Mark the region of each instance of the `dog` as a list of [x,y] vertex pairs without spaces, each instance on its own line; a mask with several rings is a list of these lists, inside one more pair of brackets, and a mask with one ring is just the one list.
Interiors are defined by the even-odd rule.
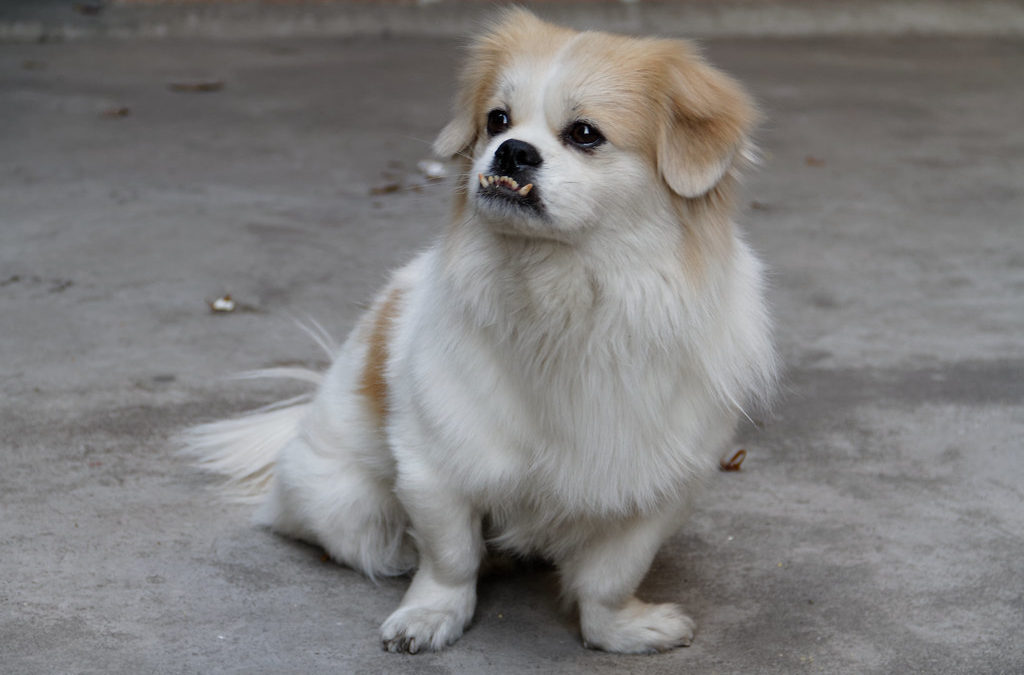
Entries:
[[755,107],[739,84],[704,61],[689,42],[575,31],[544,22],[524,9],[505,11],[469,48],[452,117],[434,142],[436,154],[454,160],[460,170],[451,220],[435,243],[394,274],[352,331],[324,374],[286,372],[318,383],[311,397],[191,429],[184,441],[188,452],[235,487],[259,498],[255,520],[277,532],[322,546],[333,559],[373,577],[414,573],[401,604],[382,624],[379,637],[390,652],[439,650],[459,639],[473,618],[478,574],[486,550],[543,558],[556,565],[565,598],[577,608],[584,645],[613,652],[649,654],[691,644],[696,624],[675,604],[647,604],[633,595],[663,541],[677,530],[695,491],[715,466],[746,406],[760,404],[772,390],[776,368],[761,265],[731,219],[739,170],[751,160]]

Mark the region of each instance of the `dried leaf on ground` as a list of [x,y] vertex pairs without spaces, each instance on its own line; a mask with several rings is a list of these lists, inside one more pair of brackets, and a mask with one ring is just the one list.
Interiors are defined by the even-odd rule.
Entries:
[[172,91],[190,93],[203,93],[216,92],[222,90],[225,86],[224,80],[195,80],[193,81],[179,81],[170,83],[169,87]]
[[729,472],[739,471],[743,462],[747,455],[746,450],[740,449],[729,459],[727,460],[723,458],[720,462],[721,470]]
[[369,193],[372,195],[379,195],[395,193],[401,190],[402,186],[397,183],[389,183],[384,185],[371,188]]

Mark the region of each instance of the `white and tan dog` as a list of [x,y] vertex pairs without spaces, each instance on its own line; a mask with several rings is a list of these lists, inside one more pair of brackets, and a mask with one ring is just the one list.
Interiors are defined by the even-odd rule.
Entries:
[[400,606],[381,626],[383,645],[391,651],[437,650],[458,639],[473,617],[478,572],[486,547],[547,558],[558,566],[566,598],[578,604],[584,643],[615,652],[652,652],[690,643],[695,625],[675,604],[647,604],[633,596],[662,542],[676,530],[699,479],[715,467],[743,406],[764,396],[772,385],[775,361],[762,292],[761,266],[730,221],[736,172],[748,153],[753,107],[739,85],[704,62],[687,42],[569,31],[513,9],[471,47],[454,116],[434,143],[437,153],[458,158],[465,172],[456,192],[453,217],[439,241],[394,275],[333,360],[311,399],[192,429],[187,448],[207,466],[262,496],[257,520],[284,534],[322,545],[333,558],[371,576],[416,572]]

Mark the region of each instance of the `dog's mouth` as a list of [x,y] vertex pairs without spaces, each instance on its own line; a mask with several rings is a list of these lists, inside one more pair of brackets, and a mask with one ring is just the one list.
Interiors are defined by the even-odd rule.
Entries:
[[526,198],[533,189],[533,184],[529,183],[521,187],[517,181],[508,176],[488,175],[478,174],[481,189],[485,191],[489,190],[496,191],[500,194],[504,194],[511,197],[516,196]]
[[518,206],[526,207],[536,210],[540,210],[540,203],[538,192],[533,183],[522,185],[512,177],[504,175],[487,175],[480,173],[478,177],[480,194],[485,197]]

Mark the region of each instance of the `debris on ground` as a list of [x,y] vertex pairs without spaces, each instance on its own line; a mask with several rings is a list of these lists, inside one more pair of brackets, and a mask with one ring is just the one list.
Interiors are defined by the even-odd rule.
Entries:
[[87,16],[96,16],[101,13],[104,7],[103,2],[97,1],[90,1],[88,2],[76,2],[72,4],[72,8],[78,13]]
[[720,467],[722,471],[730,472],[739,471],[744,460],[747,454],[745,449],[739,449],[729,460],[722,459],[720,462]]
[[208,301],[208,304],[212,312],[217,313],[224,313],[233,312],[236,308],[237,304],[232,298],[230,294],[225,294],[225,295],[212,301]]
[[374,196],[394,193],[400,191],[402,188],[401,184],[397,183],[388,183],[383,185],[370,188],[369,194]]
[[444,178],[447,174],[445,166],[441,161],[424,159],[419,161],[417,165],[418,170],[429,180],[439,180]]
[[106,109],[101,113],[103,117],[110,118],[121,118],[126,117],[131,114],[131,109],[126,106],[117,106]]
[[224,80],[211,79],[209,80],[178,81],[169,83],[169,88],[173,91],[177,92],[196,93],[201,93],[216,92],[222,90],[225,86]]

